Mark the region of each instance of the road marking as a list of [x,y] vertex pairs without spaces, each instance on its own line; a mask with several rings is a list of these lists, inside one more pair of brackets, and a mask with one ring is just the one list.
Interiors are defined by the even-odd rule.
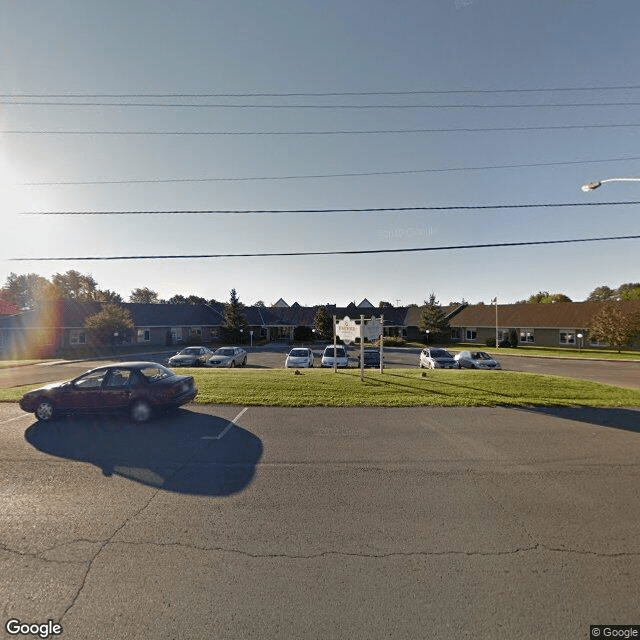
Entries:
[[246,407],[232,420],[228,424],[222,432],[216,436],[205,436],[200,439],[206,440],[218,440],[222,439],[231,428],[236,425],[241,416],[249,409]]
[[14,417],[0,422],[0,425],[5,424],[25,417],[29,417],[33,414],[28,413],[24,413],[22,414]]

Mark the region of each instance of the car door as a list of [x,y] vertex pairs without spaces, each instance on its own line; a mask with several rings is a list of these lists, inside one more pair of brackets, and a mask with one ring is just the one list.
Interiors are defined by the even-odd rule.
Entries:
[[107,368],[95,371],[91,371],[76,379],[70,386],[66,395],[66,404],[68,409],[83,411],[93,411],[98,410],[101,406],[101,395],[103,382],[108,372]]
[[101,393],[101,406],[106,410],[113,410],[126,408],[129,404],[131,393],[131,388],[133,379],[132,370],[125,368],[115,368],[110,371],[109,375],[104,382]]

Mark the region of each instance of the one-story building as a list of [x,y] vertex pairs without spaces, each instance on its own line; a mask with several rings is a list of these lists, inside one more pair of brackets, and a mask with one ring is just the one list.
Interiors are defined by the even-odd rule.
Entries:
[[[513,304],[497,305],[468,305],[449,320],[452,341],[458,341],[485,344],[488,339],[497,337],[498,343],[510,337],[515,330],[519,344],[534,346],[578,348],[594,348],[607,346],[596,341],[589,336],[588,327],[593,317],[611,302],[568,302],[547,304]],[[615,302],[624,310],[630,313],[640,313],[640,300]]]

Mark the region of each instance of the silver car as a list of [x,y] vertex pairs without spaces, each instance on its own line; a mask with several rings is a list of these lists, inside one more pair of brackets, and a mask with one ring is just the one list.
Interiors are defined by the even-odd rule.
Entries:
[[459,364],[447,350],[440,348],[424,348],[420,354],[419,363],[420,368],[428,368],[435,369],[439,368],[454,369],[459,368]]
[[219,347],[207,361],[207,366],[214,367],[227,367],[232,368],[236,366],[244,366],[247,362],[247,352],[243,348],[237,347]]
[[168,360],[168,366],[173,367],[178,367],[182,366],[191,367],[204,366],[208,358],[213,355],[213,351],[208,348],[200,346],[191,346],[183,349]]
[[455,357],[461,368],[486,369],[501,369],[501,365],[487,353],[482,351],[463,351],[458,354]]
[[309,348],[293,348],[286,357],[285,368],[308,368],[314,366],[314,356],[313,351]]

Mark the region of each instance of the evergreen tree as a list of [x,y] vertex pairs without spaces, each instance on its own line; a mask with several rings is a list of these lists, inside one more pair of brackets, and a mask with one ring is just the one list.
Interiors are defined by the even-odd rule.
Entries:
[[435,293],[431,293],[428,301],[425,301],[420,320],[420,327],[423,332],[429,331],[429,337],[430,341],[442,340],[448,338],[449,334],[449,324],[446,318],[444,311],[435,297]]
[[240,339],[241,335],[240,330],[244,330],[247,326],[247,321],[243,311],[244,305],[240,302],[235,288],[230,291],[230,298],[229,302],[225,304],[224,311],[224,322],[223,329],[228,339],[236,341]]
[[318,335],[322,338],[327,340],[333,338],[333,320],[327,311],[326,307],[322,306],[318,308],[318,309],[314,318],[314,327]]

